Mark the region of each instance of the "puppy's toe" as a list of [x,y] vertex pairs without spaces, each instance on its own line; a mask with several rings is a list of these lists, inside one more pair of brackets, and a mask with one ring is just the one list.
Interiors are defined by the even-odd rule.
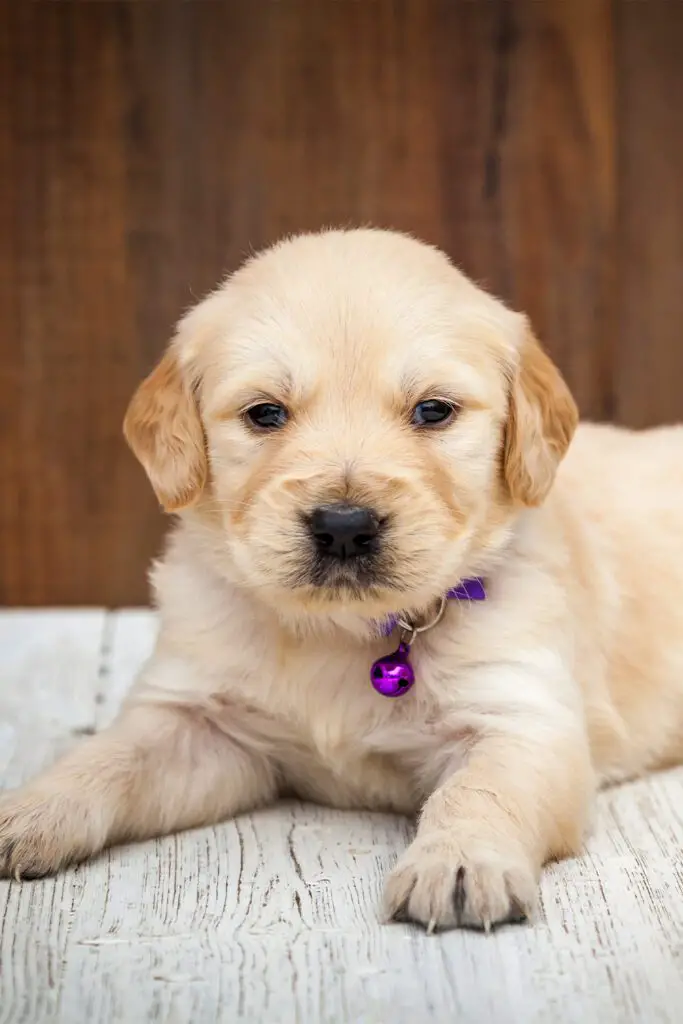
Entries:
[[83,822],[66,801],[56,796],[47,796],[26,788],[0,797],[0,877],[11,877],[17,879],[37,879],[53,873],[65,866],[83,858],[88,852],[83,833]]
[[537,878],[531,865],[516,863],[484,844],[479,845],[470,841],[463,847],[454,836],[447,834],[417,839],[408,849],[388,878],[385,891],[385,915],[390,920],[408,920],[421,924],[429,931],[458,927],[482,928],[487,931],[498,924],[520,922],[533,915],[537,897]]

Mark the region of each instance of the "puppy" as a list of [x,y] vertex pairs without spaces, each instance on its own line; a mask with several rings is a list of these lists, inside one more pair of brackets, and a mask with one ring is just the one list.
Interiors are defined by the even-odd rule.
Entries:
[[40,778],[0,801],[0,870],[16,877],[37,877],[93,855],[109,844],[210,824],[290,794],[340,807],[380,809],[419,815],[416,837],[388,877],[384,913],[434,928],[491,926],[532,915],[543,862],[579,852],[598,785],[676,761],[683,752],[683,437],[677,428],[638,435],[609,428],[580,427],[569,390],[522,317],[484,293],[431,247],[388,231],[333,231],[286,240],[253,259],[182,319],[167,352],[131,400],[124,431],[165,510],[179,517],[151,578],[161,619],[157,646],[113,726],[78,747]]

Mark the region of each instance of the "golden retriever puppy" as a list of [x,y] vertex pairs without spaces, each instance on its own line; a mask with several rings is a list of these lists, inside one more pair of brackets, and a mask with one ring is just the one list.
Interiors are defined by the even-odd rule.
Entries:
[[572,442],[578,416],[569,390],[522,317],[474,285],[438,251],[393,232],[333,231],[286,240],[253,259],[182,319],[169,349],[130,402],[124,431],[164,508],[179,517],[152,579],[161,622],[157,646],[112,727],[85,742],[41,777],[0,801],[0,868],[5,875],[38,876],[94,854],[107,845],[212,823],[290,794],[346,808],[384,809],[419,815],[416,837],[387,878],[385,914],[436,928],[491,925],[532,915],[542,863],[579,852],[598,785],[679,759],[683,748],[683,434],[675,429],[636,435],[608,428],[582,427]]

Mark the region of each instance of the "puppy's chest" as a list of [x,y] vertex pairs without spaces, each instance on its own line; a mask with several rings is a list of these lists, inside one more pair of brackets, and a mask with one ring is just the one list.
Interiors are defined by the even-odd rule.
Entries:
[[342,806],[359,806],[414,811],[421,797],[422,766],[442,740],[437,706],[419,682],[410,694],[393,700],[377,694],[371,684],[370,673],[374,654],[364,649],[308,645],[304,648],[291,647],[261,651],[258,668],[245,673],[231,696],[257,710],[273,725],[273,754],[283,767],[287,780],[298,795],[323,800]]
[[345,648],[310,644],[305,646],[283,646],[262,651],[258,666],[245,673],[239,687],[239,695],[252,706],[279,721],[298,738],[318,750],[321,756],[344,746],[361,749],[367,735],[377,724],[395,717],[388,702],[377,695],[372,688],[370,680],[371,658],[361,652]]

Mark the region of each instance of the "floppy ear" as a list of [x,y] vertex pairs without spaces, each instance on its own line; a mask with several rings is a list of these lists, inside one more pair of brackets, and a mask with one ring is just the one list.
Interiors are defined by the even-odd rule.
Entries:
[[536,506],[542,503],[551,488],[557,468],[566,452],[577,426],[578,412],[572,396],[558,369],[546,354],[528,327],[520,351],[520,361],[511,388],[503,454],[503,472],[511,497],[527,506]]
[[176,512],[192,504],[200,496],[207,477],[207,459],[204,433],[195,396],[178,363],[176,355],[171,347],[151,373],[140,385],[129,404],[124,421],[124,435],[130,447],[143,466],[160,503],[167,512]]

